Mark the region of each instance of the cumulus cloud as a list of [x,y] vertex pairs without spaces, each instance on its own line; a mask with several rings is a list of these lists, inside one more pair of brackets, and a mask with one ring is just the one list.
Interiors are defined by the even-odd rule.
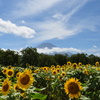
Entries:
[[80,53],[82,51],[80,50],[75,48],[69,47],[71,48],[64,48],[54,47],[51,49],[50,49],[46,47],[44,48],[37,48],[37,52],[39,53],[43,53],[47,54],[56,53],[54,52],[58,53],[62,53],[63,52],[64,53],[69,52]]
[[83,50],[71,47],[70,48],[66,48],[54,47],[51,49],[50,49],[46,47],[44,48],[37,48],[37,52],[40,53],[48,54],[59,53],[57,54],[61,53],[65,53],[69,52],[74,54],[81,53],[85,53],[89,55],[92,54],[98,56],[100,56],[100,49],[94,48],[96,49],[93,48],[85,50]]
[[6,33],[10,34],[8,33],[13,34],[24,37],[25,38],[33,38],[35,33],[36,32],[32,29],[28,27],[24,26],[18,26],[15,24],[9,21],[5,21],[1,19],[0,20],[0,32]]

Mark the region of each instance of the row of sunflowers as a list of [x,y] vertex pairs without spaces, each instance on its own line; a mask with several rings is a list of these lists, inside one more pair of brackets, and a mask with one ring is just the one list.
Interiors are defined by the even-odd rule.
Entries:
[[99,87],[100,81],[100,69],[99,62],[97,62],[93,65],[87,64],[88,65],[83,65],[80,61],[77,65],[77,63],[71,63],[69,60],[67,63],[61,66],[59,65],[55,66],[53,65],[50,67],[45,66],[43,67],[39,67],[31,66],[27,64],[25,68],[10,66],[5,66],[7,67],[1,66],[0,69],[0,100],[100,100],[100,85]]

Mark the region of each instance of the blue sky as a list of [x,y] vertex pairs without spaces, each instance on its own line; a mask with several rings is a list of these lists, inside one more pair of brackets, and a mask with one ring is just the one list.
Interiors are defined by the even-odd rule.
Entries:
[[55,48],[54,47],[51,51],[47,48],[43,50],[38,49],[38,52],[50,52],[59,51],[57,52],[67,51],[77,53],[81,53],[83,52],[89,54],[94,54],[98,56],[100,56],[100,5],[100,0],[9,0],[7,3],[7,0],[0,0],[0,48],[5,49],[20,50],[27,47],[35,47],[38,45],[42,43],[51,43],[59,47]]

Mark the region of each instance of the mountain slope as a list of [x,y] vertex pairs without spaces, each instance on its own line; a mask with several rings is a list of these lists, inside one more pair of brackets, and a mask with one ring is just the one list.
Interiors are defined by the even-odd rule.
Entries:
[[47,46],[48,49],[52,49],[53,47],[57,47],[51,43],[43,43],[39,45],[35,48],[46,48]]

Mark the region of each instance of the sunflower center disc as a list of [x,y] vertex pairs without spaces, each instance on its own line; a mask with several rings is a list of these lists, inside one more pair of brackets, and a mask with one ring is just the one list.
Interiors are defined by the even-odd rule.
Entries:
[[75,83],[73,82],[69,84],[68,88],[69,92],[73,94],[77,94],[79,91],[79,86]]
[[8,74],[10,77],[12,75],[12,71],[9,71]]
[[21,82],[23,85],[27,85],[29,83],[30,79],[28,75],[24,75],[21,80]]
[[3,86],[3,91],[7,91],[9,87],[9,85],[7,84]]

